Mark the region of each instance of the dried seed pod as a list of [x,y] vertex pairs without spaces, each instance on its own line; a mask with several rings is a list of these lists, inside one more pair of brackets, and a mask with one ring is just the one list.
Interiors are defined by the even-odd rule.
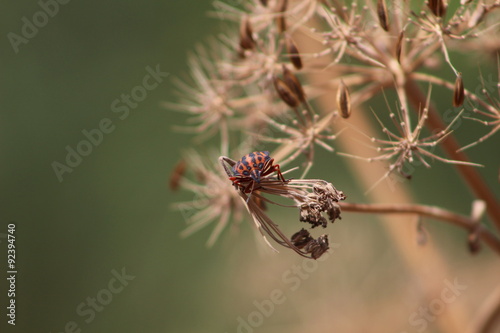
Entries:
[[300,103],[298,96],[289,87],[284,81],[279,78],[275,76],[273,79],[273,83],[276,90],[280,98],[289,106],[293,108],[296,108]]
[[175,166],[171,174],[169,184],[170,189],[174,191],[178,190],[179,186],[180,186],[180,182],[182,178],[185,173],[187,165],[185,161],[186,160],[181,159]]
[[313,239],[308,231],[302,228],[299,232],[295,233],[291,238],[291,243],[292,241],[293,245],[300,249],[304,248],[309,243],[314,240]]
[[427,3],[427,5],[434,15],[438,17],[444,17],[446,13],[446,4],[445,6],[444,0],[428,0]]
[[454,87],[453,100],[453,105],[454,107],[458,107],[462,105],[464,101],[465,94],[464,93],[464,89],[462,75],[461,73],[458,73],[455,83]]
[[283,70],[283,75],[284,81],[292,91],[294,91],[298,98],[300,102],[305,103],[306,103],[306,96],[304,91],[302,85],[296,76],[284,65],[282,66]]
[[337,93],[337,105],[341,115],[344,118],[349,118],[351,112],[350,95],[347,87],[343,81],[344,80],[340,80],[340,82]]
[[260,0],[261,4],[265,7],[267,7],[268,1],[266,0]]
[[287,26],[285,17],[285,13],[287,9],[288,5],[288,0],[281,0],[278,9],[278,13],[280,13],[277,17],[277,24],[279,32],[282,33],[287,30]]
[[299,70],[303,67],[301,58],[298,49],[292,39],[288,36],[285,37],[287,51],[289,55],[290,59],[291,62],[296,69]]
[[480,241],[478,236],[477,232],[473,232],[468,235],[468,239],[467,239],[469,251],[472,253],[470,254],[476,254],[480,251],[481,247]]
[[385,0],[378,0],[377,3],[377,12],[379,20],[379,22],[381,26],[385,31],[389,31],[389,20],[387,8]]
[[246,16],[241,20],[240,27],[240,42],[239,44],[242,50],[250,50],[254,48],[255,46],[255,41],[253,38],[253,31],[249,20]]
[[401,55],[404,38],[404,30],[400,32],[397,42],[396,47],[396,58],[399,64],[400,62],[401,64]]

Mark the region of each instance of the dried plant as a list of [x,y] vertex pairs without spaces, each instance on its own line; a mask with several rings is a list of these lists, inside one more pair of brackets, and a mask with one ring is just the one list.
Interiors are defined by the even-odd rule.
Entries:
[[[168,107],[194,115],[188,122],[196,124],[191,130],[203,138],[207,135],[219,134],[221,165],[215,165],[217,156],[203,156],[193,151],[186,155],[190,161],[175,169],[172,184],[197,194],[198,198],[190,205],[198,211],[189,216],[187,234],[213,221],[219,222],[208,243],[212,244],[225,226],[249,216],[263,235],[303,256],[316,259],[328,249],[328,238],[324,234],[315,239],[298,224],[296,233],[287,237],[265,211],[265,203],[282,206],[272,196],[288,198],[299,211],[299,220],[310,223],[310,227],[327,226],[325,213],[332,222],[344,211],[378,214],[411,214],[430,217],[466,229],[469,235],[466,240],[472,253],[476,253],[483,242],[500,256],[500,208],[498,200],[476,170],[480,165],[468,159],[463,150],[493,138],[500,129],[500,86],[497,79],[487,83],[483,75],[480,90],[467,83],[450,55],[460,53],[491,60],[500,58],[500,0],[462,1],[458,4],[441,0],[420,2],[378,0],[369,2],[325,0],[249,0],[238,3],[215,1],[213,15],[229,22],[233,29],[210,41],[207,47],[198,47],[190,59],[192,82],[177,82],[181,96],[177,103],[168,103]],[[475,211],[471,216],[460,215],[446,209],[416,204],[352,204],[327,180],[307,179],[315,160],[314,153],[317,146],[333,153],[370,162],[386,163],[387,171],[378,181],[367,186],[368,191],[392,177],[412,178],[407,166],[432,168],[433,162],[445,163],[455,168],[476,199],[473,204]],[[283,167],[301,167],[303,172],[299,179],[290,179],[278,169],[266,169],[262,177],[243,177],[235,168],[238,162],[226,156],[237,157],[262,148],[272,151],[269,156]],[[340,129],[359,134],[374,150],[373,156],[364,156],[346,146],[341,149],[335,145]],[[463,146],[459,145],[455,136],[467,128],[463,124],[474,120],[488,127],[484,135]],[[377,136],[364,133],[351,120],[357,117],[375,119],[380,126]],[[387,109],[366,110],[369,102],[381,94],[386,100]],[[450,114],[436,108],[434,98],[448,98]],[[434,70],[442,64],[453,76],[452,81],[439,77]],[[449,95],[433,96],[432,89],[435,85],[449,90]],[[485,212],[497,230],[489,230],[481,221]],[[417,227],[419,243],[425,243],[426,234],[420,222]],[[197,176],[198,180],[179,174],[179,170]],[[329,96],[335,96],[333,103],[327,101]],[[256,164],[249,168],[263,170]]]

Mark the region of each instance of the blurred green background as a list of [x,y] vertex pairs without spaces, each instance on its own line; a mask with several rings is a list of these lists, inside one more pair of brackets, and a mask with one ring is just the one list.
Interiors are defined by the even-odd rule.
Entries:
[[[245,318],[256,309],[254,301],[268,298],[273,289],[285,291],[287,302],[277,307],[258,329],[263,332],[316,330],[308,323],[313,320],[319,327],[331,327],[330,317],[342,323],[356,321],[364,327],[382,318],[371,312],[372,306],[390,303],[387,312],[395,311],[394,304],[405,303],[410,309],[416,304],[398,297],[407,275],[397,263],[398,259],[374,217],[347,215],[330,230],[331,241],[342,244],[328,260],[329,268],[322,266],[299,292],[291,294],[282,274],[303,261],[289,250],[276,255],[259,255],[250,224],[243,224],[241,232],[225,232],[214,248],[208,250],[204,245],[210,228],[181,241],[179,234],[185,226],[182,214],[171,209],[172,202],[190,198],[185,194],[173,194],[168,188],[168,177],[183,148],[190,147],[190,136],[172,132],[172,124],[182,124],[186,117],[160,107],[162,101],[175,100],[171,78],[187,73],[186,55],[196,43],[217,32],[218,22],[205,14],[212,7],[208,1],[72,1],[59,7],[59,12],[15,53],[7,37],[9,31],[20,35],[24,17],[30,18],[41,9],[37,1],[4,2],[0,12],[1,46],[0,182],[0,235],[5,235],[9,222],[17,223],[17,318],[15,327],[6,325],[5,238],[1,238],[0,332],[62,332],[80,329],[84,332],[237,332],[239,315]],[[470,198],[449,165],[436,164],[431,170],[420,169],[415,176],[425,180],[413,183],[419,202],[444,206],[468,214]],[[494,258],[488,249],[474,259],[465,251],[464,232],[440,225],[435,229],[451,263],[451,278],[471,265],[489,267]],[[52,167],[54,160],[64,164],[68,146],[75,148],[85,137],[82,131],[96,129],[103,118],[109,118],[115,127],[71,173],[65,173],[60,183]],[[313,176],[331,180],[354,201],[364,201],[363,195],[341,158],[320,153]],[[158,67],[170,75],[122,120],[111,108],[111,103],[142,83],[148,67]],[[499,194],[497,176],[499,162],[498,137],[471,151],[474,161],[495,166],[480,170]],[[109,294],[109,285],[116,273],[123,270],[132,278],[120,293]],[[97,296],[107,304],[97,308],[92,317],[76,312],[80,305]],[[400,287],[380,288],[380,276],[399,276]],[[398,317],[404,330],[409,313],[403,311]],[[356,315],[351,317],[345,311],[348,302]],[[478,299],[489,291],[477,287]],[[337,308],[326,301],[325,297],[339,302]],[[476,136],[485,130],[474,124]],[[299,305],[308,307],[310,312],[299,311]],[[289,212],[290,219],[296,219],[295,212]]]

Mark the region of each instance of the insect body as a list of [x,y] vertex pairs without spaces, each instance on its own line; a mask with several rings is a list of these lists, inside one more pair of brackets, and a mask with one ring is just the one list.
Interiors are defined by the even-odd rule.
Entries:
[[[233,185],[240,187],[246,193],[250,193],[259,188],[262,178],[271,174],[277,171],[277,176],[280,181],[285,182],[286,181],[281,173],[280,168],[278,164],[274,165],[274,159],[270,157],[268,151],[264,151],[262,152],[253,152],[243,156],[239,161],[234,161],[224,156],[220,157],[220,160]],[[223,162],[227,162],[231,167],[230,170]]]
[[232,168],[233,173],[235,177],[251,177],[255,182],[260,183],[261,176],[264,169],[265,164],[271,160],[271,157],[269,156],[269,152],[265,151],[263,152],[254,152],[246,155],[241,158]]

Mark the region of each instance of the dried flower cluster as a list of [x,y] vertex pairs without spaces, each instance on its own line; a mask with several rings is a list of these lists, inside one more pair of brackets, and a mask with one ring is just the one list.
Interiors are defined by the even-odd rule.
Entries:
[[[432,160],[456,165],[472,188],[479,181],[461,167],[478,166],[456,150],[452,138],[460,129],[457,125],[459,119],[472,119],[492,128],[486,134],[461,149],[471,147],[493,136],[500,128],[500,102],[492,94],[492,83],[483,80],[480,92],[468,88],[461,73],[453,63],[450,51],[490,57],[500,51],[500,0],[463,1],[453,5],[441,0],[429,0],[421,5],[408,1],[393,1],[381,0],[367,2],[326,0],[248,0],[238,4],[216,1],[213,15],[234,23],[233,31],[227,31],[204,47],[199,46],[189,60],[192,83],[177,82],[181,96],[177,103],[166,103],[167,107],[190,114],[188,129],[203,139],[217,135],[221,150],[209,157],[193,152],[187,154],[188,161],[176,169],[173,184],[196,193],[198,199],[186,205],[197,211],[189,216],[189,233],[213,221],[219,221],[210,240],[210,245],[230,221],[241,219],[247,208],[258,228],[279,243],[304,256],[317,258],[328,249],[328,238],[324,235],[314,239],[305,228],[288,238],[265,213],[264,203],[276,203],[268,196],[280,196],[293,200],[300,211],[300,221],[309,223],[311,227],[322,226],[340,217],[339,201],[345,197],[327,181],[304,179],[314,164],[314,153],[317,145],[333,153],[333,143],[338,133],[333,129],[336,124],[348,125],[353,113],[362,112],[362,106],[377,95],[391,90],[395,91],[395,101],[387,102],[387,110],[375,110],[365,116],[375,118],[381,126],[380,137],[365,136],[368,144],[374,145],[374,156],[360,156],[346,151],[339,154],[369,161],[388,161],[388,170],[383,179],[394,173],[411,178],[405,167],[416,162],[429,168]],[[228,178],[235,176],[231,169],[213,165],[218,156],[240,156],[263,147],[283,166],[302,165],[303,171],[300,179],[284,180],[271,171],[248,191]],[[438,96],[448,100],[453,116],[447,125],[442,122],[442,115],[432,103],[431,86],[441,86],[450,90],[449,96]],[[483,189],[475,191],[480,199],[486,201],[489,214],[498,220],[500,211],[491,196]],[[315,103],[324,96],[336,96],[336,106],[319,112]],[[442,62],[454,77],[450,82],[431,74]],[[441,146],[447,156],[438,155],[435,146]],[[427,95],[422,94],[419,83],[426,83]],[[186,167],[197,180],[185,176]],[[428,128],[431,134],[424,134],[423,128]]]
[[[338,202],[345,199],[343,192],[337,190],[331,183],[317,179],[310,179],[288,180],[284,182],[271,176],[261,178],[258,188],[249,195],[236,185],[238,195],[247,204],[247,208],[257,227],[264,237],[268,235],[279,244],[285,247],[290,248],[302,256],[315,259],[319,258],[329,247],[327,235],[322,235],[315,240],[306,229],[302,229],[290,238],[284,235],[275,222],[271,220],[265,212],[262,202],[266,202],[278,205],[281,205],[262,194],[265,194],[284,197],[293,200],[300,213],[300,221],[310,224],[311,228],[319,226],[326,228],[329,221],[333,223],[336,219],[340,219],[340,209]],[[269,241],[268,245],[272,247]]]

